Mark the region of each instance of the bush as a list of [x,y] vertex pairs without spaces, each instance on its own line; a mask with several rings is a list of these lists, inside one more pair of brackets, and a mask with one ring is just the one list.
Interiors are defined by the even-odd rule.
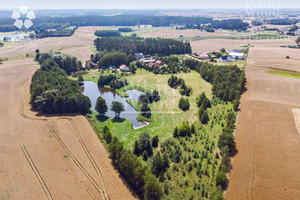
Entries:
[[178,126],[178,134],[180,137],[191,136],[191,132],[190,129],[189,124],[188,122],[184,122],[184,123]]
[[226,174],[223,172],[218,172],[218,174],[216,176],[216,185],[218,186],[224,184],[227,178]]
[[182,96],[179,102],[179,108],[184,111],[189,110],[190,104],[189,105],[189,100],[188,99],[184,99]]

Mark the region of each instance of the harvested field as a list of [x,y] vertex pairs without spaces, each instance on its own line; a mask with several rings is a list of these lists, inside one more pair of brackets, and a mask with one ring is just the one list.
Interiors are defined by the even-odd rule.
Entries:
[[31,77],[34,72],[38,67],[30,58],[4,62],[0,67],[0,107],[1,111],[0,116],[0,162],[1,166],[0,177],[0,198],[3,199],[136,199],[113,166],[107,152],[88,122],[83,116],[65,117],[37,117],[35,112],[30,111],[29,98],[29,88]]
[[0,57],[14,57],[22,55],[34,53],[36,49],[39,49],[41,52],[53,50],[59,50],[64,52],[64,49],[69,49],[65,52],[74,55],[72,56],[77,56],[81,59],[89,58],[92,51],[91,45],[93,45],[93,42],[96,37],[94,35],[94,31],[98,29],[98,27],[79,27],[76,31],[72,37],[59,37],[45,38],[37,40],[31,41],[11,42],[5,47],[0,48]]
[[[300,137],[295,123],[293,109],[294,106],[300,107],[300,79],[281,76],[265,73],[266,67],[279,67],[289,68],[285,65],[286,59],[281,57],[272,62],[272,52],[279,54],[284,54],[289,50],[281,48],[267,50],[254,47],[250,50],[248,63],[246,68],[247,88],[248,89],[242,97],[236,132],[237,153],[232,159],[232,168],[229,174],[229,185],[226,194],[226,199],[299,199],[300,193],[300,174],[298,168],[300,164]],[[300,61],[294,60],[294,64],[299,66]],[[261,58],[260,51],[264,53],[265,58]]]
[[264,47],[262,48],[271,47],[279,47],[282,45],[294,45],[296,44],[294,40],[296,39],[292,38],[274,40],[251,40],[240,37],[242,38],[238,40],[218,39],[208,39],[195,41],[191,41],[191,45],[193,53],[201,52],[205,52],[218,51],[222,48],[226,48],[224,49],[229,50],[240,48],[240,46],[250,44],[255,46],[256,47]]

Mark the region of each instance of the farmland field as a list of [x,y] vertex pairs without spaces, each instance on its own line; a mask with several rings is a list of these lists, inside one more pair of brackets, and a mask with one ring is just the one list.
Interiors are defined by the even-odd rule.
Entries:
[[228,189],[226,193],[226,199],[297,199],[300,195],[299,190],[300,189],[298,167],[300,163],[299,150],[300,135],[296,128],[295,120],[299,125],[299,116],[295,119],[293,111],[295,107],[300,107],[299,94],[300,79],[275,75],[264,72],[270,68],[283,69],[299,71],[299,59],[293,59],[289,60],[284,57],[289,54],[292,58],[299,52],[291,49],[286,49],[277,47],[269,48],[254,48],[250,49],[246,70],[247,84],[247,90],[242,97],[236,132],[237,154],[232,160],[232,169],[229,175],[230,180]]
[[[87,120],[82,116],[40,116],[31,110],[29,103],[29,87],[33,73],[38,69],[38,65],[33,61],[33,57],[26,58],[24,54],[34,52],[37,46],[28,48],[24,47],[5,48],[1,48],[0,57],[6,57],[17,55],[15,58],[4,62],[0,66],[0,105],[1,109],[0,118],[0,136],[1,140],[0,151],[0,161],[2,168],[0,175],[1,179],[0,184],[0,199],[7,199],[99,199],[136,199],[113,166],[106,150],[97,137]],[[79,36],[83,30],[90,29],[88,28],[83,29],[79,29],[73,38],[48,38],[35,41],[40,48],[44,51],[54,49],[69,47],[75,44],[90,46],[93,40]]]

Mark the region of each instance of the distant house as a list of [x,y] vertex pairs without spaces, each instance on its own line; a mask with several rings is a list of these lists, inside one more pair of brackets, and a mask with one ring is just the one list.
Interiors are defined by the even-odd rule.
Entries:
[[111,70],[112,70],[117,68],[114,66],[109,66],[108,69]]
[[143,53],[136,53],[134,54],[135,58],[140,60],[144,58],[144,57]]
[[229,54],[229,56],[230,56],[234,59],[239,60],[243,60],[244,58],[244,53],[236,52],[231,51]]
[[146,64],[148,63],[155,62],[155,59],[152,57],[143,57],[145,58],[141,59],[142,62]]
[[200,52],[199,58],[202,59],[209,59],[209,56],[207,52],[202,52],[201,54]]
[[243,53],[239,50],[236,49],[229,52],[236,53]]
[[129,71],[129,69],[126,65],[122,64],[124,65],[121,65],[119,69],[120,69],[120,71],[124,72],[125,71]]
[[156,63],[157,65],[162,66],[163,64],[163,62],[159,60],[157,60]]
[[151,62],[147,64],[148,68],[153,68],[154,67],[158,68],[161,66],[155,62]]
[[87,62],[85,66],[88,68],[92,68],[97,67],[97,64],[93,62]]
[[51,29],[47,29],[47,32],[56,32],[58,30],[53,28]]
[[232,62],[232,58],[229,54],[229,56],[224,56],[220,57],[219,62]]

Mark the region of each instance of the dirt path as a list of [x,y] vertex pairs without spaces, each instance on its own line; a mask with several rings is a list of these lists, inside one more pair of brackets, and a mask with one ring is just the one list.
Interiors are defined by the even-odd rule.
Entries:
[[107,153],[89,124],[83,116],[67,117],[62,118],[54,117],[36,117],[34,113],[29,110],[29,88],[31,77],[34,72],[38,67],[31,59],[25,59],[5,62],[0,67],[0,128],[0,164],[1,168],[0,173],[0,199],[134,199],[134,197],[112,165]]
[[[256,47],[250,50],[248,62],[246,69],[247,85],[248,91],[242,96],[241,107],[237,126],[236,135],[237,148],[238,152],[232,160],[232,169],[229,175],[230,179],[228,189],[226,193],[226,199],[299,199],[300,193],[300,175],[298,167],[300,166],[300,137],[295,123],[293,111],[294,106],[300,107],[300,79],[279,76],[265,73],[266,67],[274,67],[288,69],[299,69],[300,60],[294,59],[290,60],[291,65],[286,64],[285,54],[296,54],[292,50],[273,47],[268,49]],[[272,59],[273,52],[277,52],[276,60]]]

